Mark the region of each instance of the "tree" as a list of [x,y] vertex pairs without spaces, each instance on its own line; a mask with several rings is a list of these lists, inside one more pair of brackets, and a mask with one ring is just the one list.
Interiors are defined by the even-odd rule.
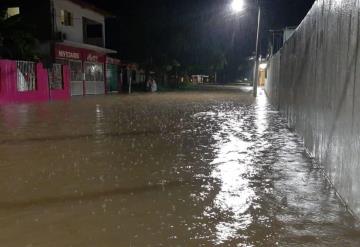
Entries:
[[23,21],[20,15],[13,16],[6,19],[6,10],[1,8],[0,13],[0,57],[9,59],[28,60],[32,60],[37,59],[36,48],[38,44],[38,40],[31,34],[31,27]]

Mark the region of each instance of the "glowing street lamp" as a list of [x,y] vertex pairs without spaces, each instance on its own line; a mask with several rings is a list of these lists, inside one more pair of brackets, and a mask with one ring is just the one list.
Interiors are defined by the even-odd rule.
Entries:
[[232,10],[236,13],[240,12],[244,10],[244,6],[245,6],[244,0],[233,0],[231,6]]
[[259,65],[259,69],[264,70],[268,69],[267,68],[267,63],[262,63]]

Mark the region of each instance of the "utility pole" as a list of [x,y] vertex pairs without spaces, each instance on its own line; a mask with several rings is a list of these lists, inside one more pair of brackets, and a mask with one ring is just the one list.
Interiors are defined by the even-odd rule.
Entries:
[[258,76],[259,58],[259,39],[260,31],[261,15],[261,11],[260,0],[258,0],[257,3],[258,11],[257,30],[256,39],[255,58],[254,68],[253,85],[253,96],[256,97],[257,97],[258,80]]
[[131,89],[132,85],[132,74],[130,71],[130,77],[128,77],[129,79],[129,84],[128,93],[131,94],[132,92],[132,87]]

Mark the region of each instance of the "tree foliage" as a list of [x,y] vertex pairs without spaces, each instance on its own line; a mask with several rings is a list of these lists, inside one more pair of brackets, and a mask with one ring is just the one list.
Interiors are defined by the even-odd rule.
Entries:
[[20,15],[13,16],[9,18],[5,18],[6,9],[1,9],[0,12],[0,57],[9,59],[28,60],[32,60],[37,58],[36,50],[38,42],[36,38],[31,34],[32,27],[25,23],[22,19]]

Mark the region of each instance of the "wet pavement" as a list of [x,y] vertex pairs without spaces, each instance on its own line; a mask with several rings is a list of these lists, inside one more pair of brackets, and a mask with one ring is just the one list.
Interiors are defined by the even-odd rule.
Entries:
[[190,92],[180,92],[75,98],[70,102],[57,102],[46,104],[4,106],[0,108],[0,228],[0,246],[14,247],[121,246],[343,246],[360,246],[360,229],[355,220],[346,209],[315,163],[306,156],[300,138],[286,128],[286,123],[268,103],[262,91],[257,101],[252,98],[249,88],[230,87],[216,87]]

